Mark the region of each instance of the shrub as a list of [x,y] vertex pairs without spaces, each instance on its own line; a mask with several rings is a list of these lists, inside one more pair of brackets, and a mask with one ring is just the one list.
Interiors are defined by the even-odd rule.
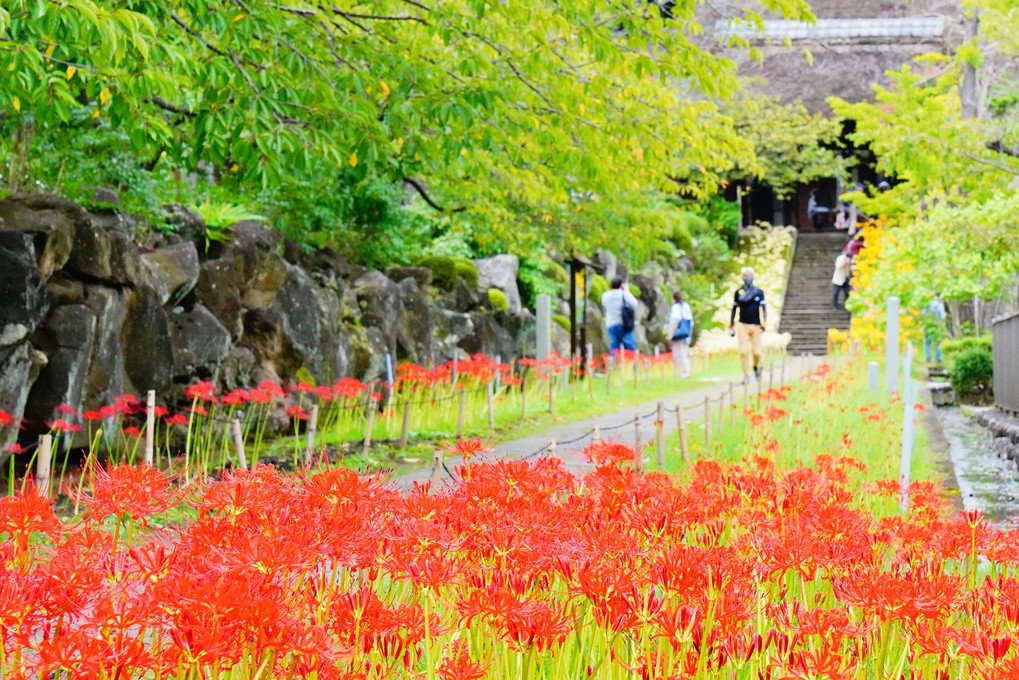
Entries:
[[471,260],[465,257],[458,256],[453,258],[454,264],[455,275],[462,279],[473,289],[478,288],[479,276],[477,268]]
[[546,275],[547,263],[544,259],[533,259],[526,257],[521,257],[520,266],[517,279],[520,290],[523,305],[529,309],[534,309],[538,294],[546,294],[552,296],[558,295],[559,285]]
[[569,333],[570,327],[570,322],[568,317],[563,315],[552,315],[551,319]]
[[509,308],[508,300],[504,292],[496,288],[490,288],[487,292],[488,301],[490,306],[494,309],[503,311],[507,311]]
[[610,284],[605,277],[596,274],[592,279],[589,294],[590,300],[596,303],[600,303],[602,295],[610,289]]
[[950,374],[950,379],[954,390],[960,395],[989,395],[991,390],[993,375],[993,361],[992,354],[984,349],[974,347],[963,352],[958,356]]
[[680,250],[686,253],[690,252],[693,247],[693,239],[687,221],[683,220],[677,220],[673,227],[669,236],[669,240]]
[[963,353],[972,349],[979,349],[991,353],[992,351],[992,336],[989,334],[978,336],[970,336],[942,341],[940,346],[943,354],[946,360],[950,364]]
[[543,275],[548,279],[556,283],[561,287],[569,286],[570,281],[567,270],[562,266],[555,262],[549,262],[543,270]]
[[417,261],[417,265],[426,267],[432,271],[434,284],[439,288],[445,290],[451,290],[455,287],[458,274],[456,261],[453,257],[437,255],[423,257]]

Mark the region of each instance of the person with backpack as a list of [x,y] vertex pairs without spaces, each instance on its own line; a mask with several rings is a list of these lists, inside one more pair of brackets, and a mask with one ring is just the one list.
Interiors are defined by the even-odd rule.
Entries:
[[688,351],[693,329],[693,315],[689,303],[685,302],[680,291],[675,291],[672,295],[673,304],[670,313],[668,329],[668,335],[671,344],[674,370],[674,375],[678,374],[683,378],[690,378],[690,364]]
[[[762,339],[766,323],[766,309],[763,290],[753,285],[755,273],[751,267],[744,267],[741,274],[743,285],[736,290],[730,318],[729,332],[731,336],[738,335],[739,349],[744,375],[744,382],[749,383],[750,379],[751,357],[754,377],[760,380],[760,362],[762,351]],[[737,312],[739,312],[738,333],[734,324]]]
[[842,303],[844,308],[845,303],[849,298],[851,287],[852,265],[852,259],[850,255],[846,253],[842,253],[835,259],[835,268],[832,280],[833,291],[832,306],[833,310],[839,309],[839,294],[841,291],[844,295]]
[[610,350],[614,353],[619,349],[636,350],[634,337],[635,317],[637,306],[637,299],[624,287],[622,278],[617,276],[611,280],[611,290],[605,292],[600,299],[603,310],[610,343]]

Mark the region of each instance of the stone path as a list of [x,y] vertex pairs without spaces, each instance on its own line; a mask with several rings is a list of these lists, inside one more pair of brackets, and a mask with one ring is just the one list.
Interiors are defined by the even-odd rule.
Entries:
[[[718,399],[724,392],[728,406],[729,380],[722,378],[706,378],[698,381],[703,385],[659,400],[650,401],[613,412],[578,421],[557,425],[544,432],[497,444],[490,455],[500,459],[529,459],[548,454],[547,448],[550,440],[556,440],[555,455],[565,461],[567,469],[575,475],[581,475],[593,470],[580,453],[590,441],[593,429],[597,426],[601,438],[615,440],[631,445],[635,443],[637,435],[634,419],[639,417],[641,425],[641,443],[647,445],[645,452],[645,467],[656,469],[655,430],[654,424],[658,401],[662,401],[666,409],[663,430],[667,437],[678,429],[675,406],[682,403],[691,441],[703,438],[704,398],[710,399],[714,429],[718,427]],[[824,358],[786,357],[784,377],[786,382],[799,378],[807,369],[820,363]],[[432,477],[432,465],[408,472],[396,478],[395,482],[399,488],[411,488],[415,482],[424,483]],[[444,461],[446,470],[440,471],[440,477],[445,483],[451,479],[450,475],[462,462],[462,456],[449,456]],[[781,384],[782,375],[780,363],[776,361],[774,371],[774,386]],[[734,386],[737,403],[742,403],[743,389],[741,383]],[[768,389],[768,374],[764,372],[760,386],[762,391]],[[747,393],[755,395],[758,385],[751,384]],[[725,426],[730,426],[726,415]]]

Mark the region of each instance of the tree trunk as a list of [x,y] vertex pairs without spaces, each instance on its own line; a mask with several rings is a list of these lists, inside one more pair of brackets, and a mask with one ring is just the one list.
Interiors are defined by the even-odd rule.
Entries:
[[[963,62],[963,79],[960,92],[961,104],[961,112],[964,119],[975,118],[979,116],[980,108],[977,68],[968,62]],[[979,31],[979,9],[974,8],[970,16],[966,17],[964,21],[965,38],[966,42],[976,41]]]

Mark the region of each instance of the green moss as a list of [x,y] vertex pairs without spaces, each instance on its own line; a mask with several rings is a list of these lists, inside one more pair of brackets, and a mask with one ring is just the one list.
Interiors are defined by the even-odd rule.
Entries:
[[302,382],[307,383],[313,386],[316,386],[316,382],[309,371],[306,367],[302,366],[297,370],[295,374],[295,378],[297,382]]
[[458,274],[456,259],[448,256],[434,255],[422,258],[417,261],[417,265],[426,267],[432,271],[434,284],[439,288],[446,290],[451,290],[455,287]]
[[689,226],[686,220],[678,220],[673,226],[669,238],[670,242],[677,248],[685,252],[690,252],[693,248],[693,240]]
[[505,311],[509,310],[509,305],[508,300],[504,292],[496,288],[490,288],[487,293],[489,304],[493,309]]
[[596,274],[592,280],[589,294],[592,301],[600,303],[602,295],[610,289],[610,284],[605,277]]
[[639,299],[641,296],[641,289],[634,284],[629,284],[629,290],[633,296]]
[[545,277],[553,281],[561,286],[569,286],[570,282],[568,273],[564,267],[555,262],[549,262],[545,267],[542,272]]
[[477,268],[471,260],[465,257],[454,257],[454,267],[456,276],[463,279],[467,283],[470,288],[478,288],[479,274]]
[[556,323],[569,333],[570,327],[570,323],[569,318],[563,315],[552,315],[551,320]]

